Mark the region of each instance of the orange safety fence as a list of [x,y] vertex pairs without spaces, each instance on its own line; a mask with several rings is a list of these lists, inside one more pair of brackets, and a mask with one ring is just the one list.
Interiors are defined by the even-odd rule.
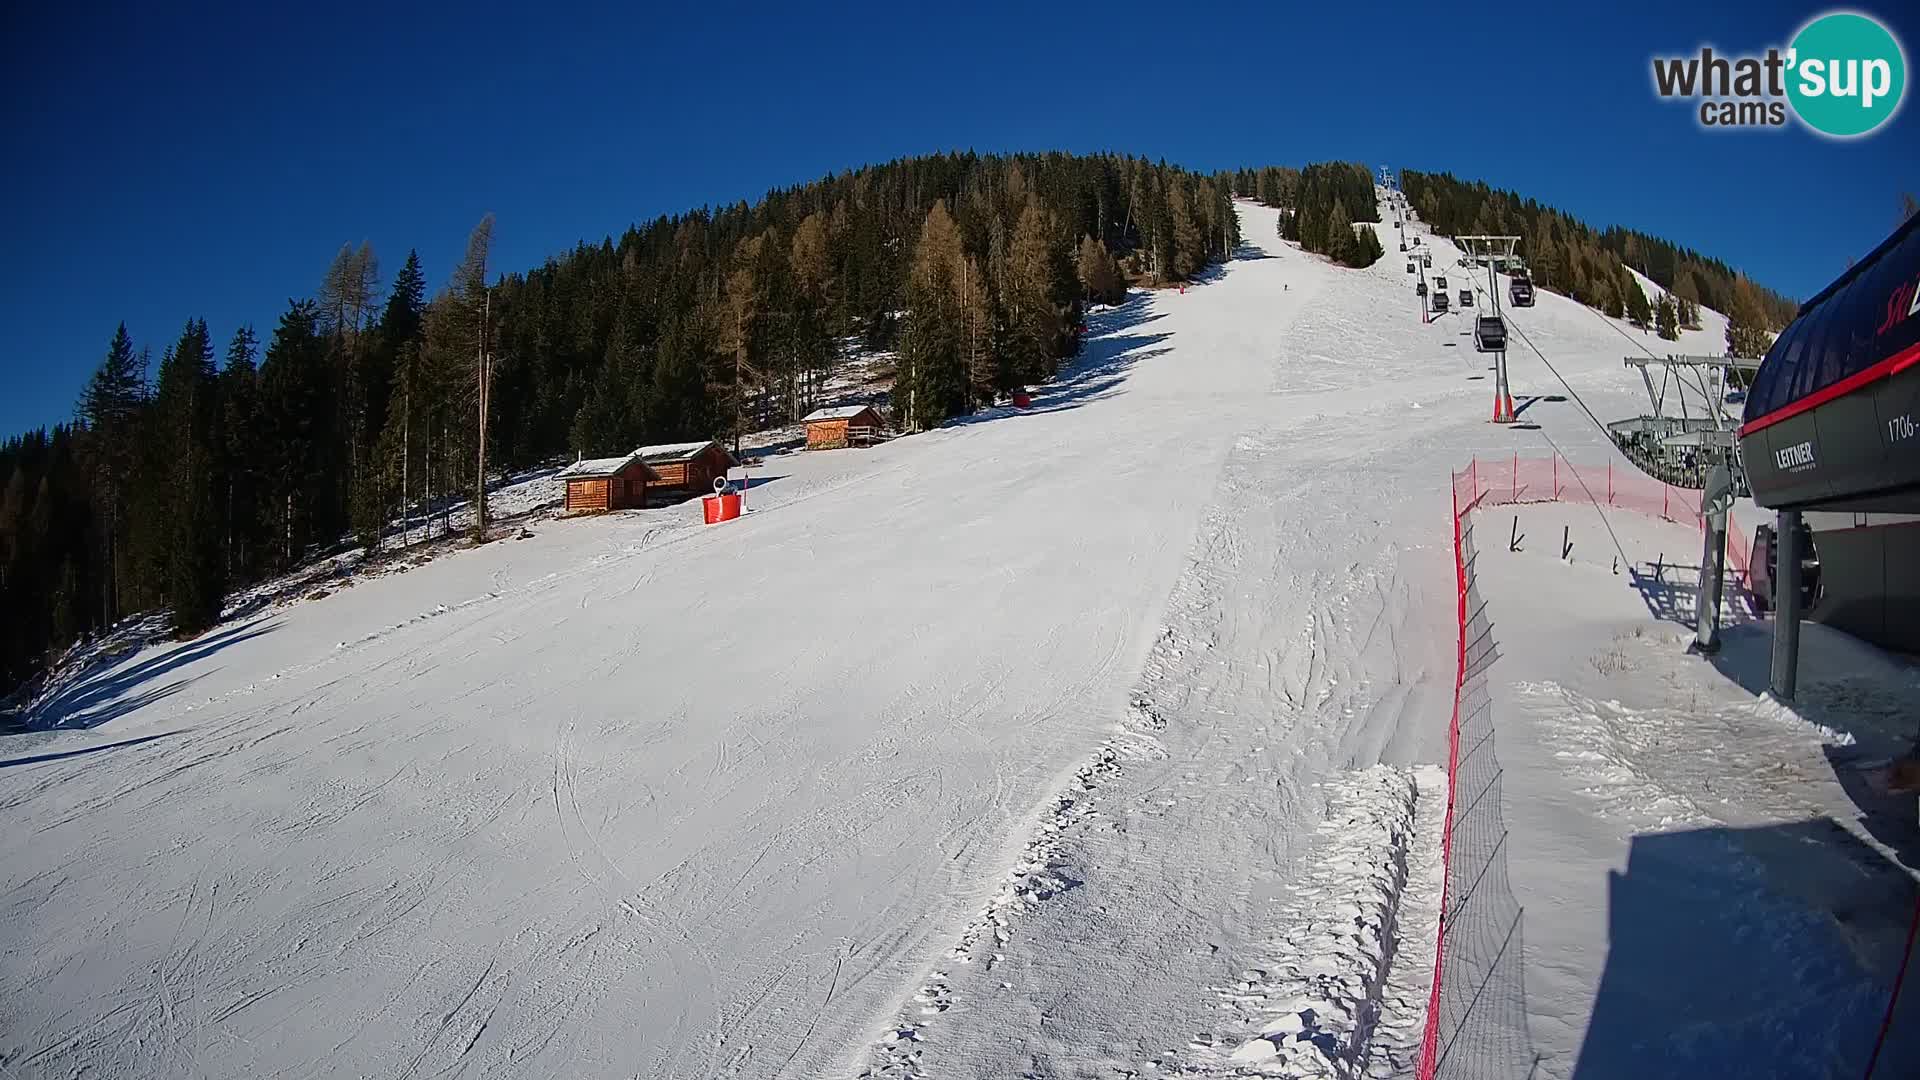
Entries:
[[[1462,513],[1477,507],[1548,502],[1571,502],[1632,510],[1673,521],[1706,527],[1700,510],[1701,492],[1664,483],[1626,464],[1577,465],[1556,454],[1549,459],[1512,457],[1473,459],[1467,468],[1453,474],[1454,501]],[[1731,577],[1743,581],[1749,563],[1750,544],[1729,513],[1725,565]]]
[[[1442,836],[1443,882],[1433,981],[1417,1071],[1417,1080],[1526,1080],[1538,1064],[1529,1029],[1525,993],[1523,911],[1509,883],[1500,767],[1488,671],[1500,657],[1489,616],[1476,584],[1472,510],[1487,506],[1547,502],[1578,502],[1639,512],[1704,528],[1699,492],[1668,485],[1626,465],[1574,465],[1563,458],[1525,459],[1516,456],[1475,460],[1452,477],[1453,538],[1456,579],[1456,691],[1448,730],[1447,797]],[[1749,546],[1729,516],[1727,564],[1735,578],[1745,573]]]

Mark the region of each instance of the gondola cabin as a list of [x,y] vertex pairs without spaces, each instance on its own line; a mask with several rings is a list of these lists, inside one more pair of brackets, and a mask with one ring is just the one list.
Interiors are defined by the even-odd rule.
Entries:
[[1770,509],[1803,511],[1813,550],[1800,549],[1804,559],[1819,566],[1817,591],[1806,616],[1891,648],[1920,653],[1920,441],[1920,217],[1910,218],[1875,250],[1804,305],[1770,347],[1747,393],[1739,435],[1741,456],[1755,502]]
[[649,469],[637,452],[620,457],[579,460],[563,469],[557,476],[565,483],[565,510],[570,513],[589,513],[640,507],[644,505]]
[[819,409],[804,417],[807,450],[835,449],[870,442],[883,426],[884,420],[872,406],[852,405]]
[[1495,315],[1484,315],[1476,318],[1473,335],[1476,350],[1482,352],[1505,352],[1507,337],[1503,319]]

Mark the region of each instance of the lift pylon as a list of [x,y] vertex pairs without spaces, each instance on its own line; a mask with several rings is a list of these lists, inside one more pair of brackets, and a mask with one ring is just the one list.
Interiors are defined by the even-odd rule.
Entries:
[[1496,267],[1513,265],[1519,236],[1464,235],[1454,237],[1454,242],[1465,250],[1472,261],[1485,263],[1488,273],[1488,292],[1491,305],[1490,314],[1482,317],[1501,320],[1501,349],[1493,352],[1495,377],[1492,423],[1513,423],[1517,418],[1511,393],[1504,345],[1509,338],[1505,330],[1496,275]]

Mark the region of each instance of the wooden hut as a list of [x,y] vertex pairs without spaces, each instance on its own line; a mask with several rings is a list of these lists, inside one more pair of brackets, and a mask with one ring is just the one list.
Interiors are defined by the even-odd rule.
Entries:
[[728,469],[738,464],[732,455],[713,440],[640,447],[634,455],[645,464],[649,473],[647,483],[649,490],[682,498],[711,492],[714,478],[724,476]]
[[635,452],[622,457],[579,460],[557,474],[566,484],[565,507],[566,512],[598,512],[643,506],[649,479],[649,468],[639,453]]
[[806,450],[830,449],[876,442],[885,421],[871,405],[851,405],[816,410],[803,418],[806,432]]

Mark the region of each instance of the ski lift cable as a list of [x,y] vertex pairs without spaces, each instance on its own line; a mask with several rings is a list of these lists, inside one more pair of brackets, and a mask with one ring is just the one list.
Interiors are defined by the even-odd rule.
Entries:
[[[1678,385],[1683,385],[1689,376],[1694,380],[1693,387],[1699,393],[1709,415],[1721,412],[1716,397],[1707,387],[1704,369],[1684,374],[1673,373],[1669,365],[1667,370]],[[1613,320],[1597,309],[1588,308],[1597,319],[1627,340],[1651,359],[1659,360],[1663,358],[1616,324]],[[1663,389],[1665,384],[1663,376]]]
[[[1607,428],[1588,407],[1584,401],[1526,334],[1523,328],[1509,316],[1506,322],[1511,332],[1518,334],[1548,369],[1594,425],[1610,446],[1614,445],[1611,434]],[[1588,486],[1584,478],[1548,434],[1541,427],[1540,434],[1558,456],[1568,461],[1570,471],[1595,509],[1623,561],[1629,565],[1633,562],[1625,553],[1624,548],[1607,515],[1603,504]]]
[[1540,349],[1534,344],[1520,325],[1509,316],[1507,320],[1513,332],[1517,334],[1543,363],[1572,398],[1601,434],[1611,444],[1612,436],[1604,423],[1600,421],[1583,400]]

